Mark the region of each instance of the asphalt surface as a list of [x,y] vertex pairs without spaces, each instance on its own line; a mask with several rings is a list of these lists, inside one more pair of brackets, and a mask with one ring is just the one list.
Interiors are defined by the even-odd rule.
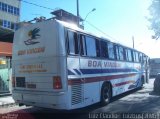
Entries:
[[69,119],[94,119],[98,118],[105,119],[114,118],[121,119],[119,118],[128,119],[160,119],[160,95],[155,94],[153,91],[153,85],[154,79],[150,79],[150,83],[149,84],[145,84],[143,88],[141,89],[137,89],[123,94],[115,97],[110,104],[103,106],[102,107],[99,103],[86,107],[86,108],[68,111],[62,111],[46,109],[41,108],[31,107],[21,106],[23,107],[15,106],[11,107],[3,108],[0,109],[0,113],[3,114],[0,118],[3,119],[62,119]]

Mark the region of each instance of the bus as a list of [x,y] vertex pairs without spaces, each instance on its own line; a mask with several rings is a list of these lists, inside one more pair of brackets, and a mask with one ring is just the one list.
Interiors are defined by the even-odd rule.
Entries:
[[151,59],[150,60],[150,77],[156,77],[157,74],[160,73],[160,58],[153,58]]
[[145,54],[134,49],[125,46],[118,43],[113,42],[108,38],[103,38],[85,31],[70,23],[68,23],[54,19],[50,20],[47,20],[22,27],[15,32],[13,44],[12,71],[12,75],[13,97],[15,101],[21,105],[28,105],[45,108],[69,110],[85,107],[99,102],[102,104],[108,104],[111,100],[112,97],[137,88],[142,87],[145,82],[145,71],[143,65],[145,65],[144,60]]

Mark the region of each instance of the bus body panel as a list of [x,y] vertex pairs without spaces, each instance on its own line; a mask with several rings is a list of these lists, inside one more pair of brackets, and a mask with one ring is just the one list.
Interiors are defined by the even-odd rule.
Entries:
[[[57,109],[65,109],[69,110],[83,107],[99,102],[101,99],[101,92],[102,86],[104,82],[109,82],[112,87],[112,96],[118,95],[130,90],[137,88],[141,86],[141,78],[144,72],[142,71],[141,62],[126,61],[122,61],[114,59],[95,57],[83,56],[79,53],[75,55],[76,54],[69,54],[68,49],[68,31],[74,32],[78,34],[78,38],[81,34],[89,36],[87,33],[81,30],[65,24],[57,20],[51,20],[33,24],[22,28],[16,31],[14,38],[13,53],[13,79],[15,79],[15,88],[13,85],[13,97],[16,102],[28,105]],[[62,87],[59,89],[55,89],[55,81],[59,81],[59,77],[61,82],[57,83],[61,83]]]

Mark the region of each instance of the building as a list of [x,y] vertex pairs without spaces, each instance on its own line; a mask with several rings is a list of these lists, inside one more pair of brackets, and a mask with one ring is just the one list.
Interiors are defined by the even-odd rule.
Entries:
[[3,28],[5,28],[9,30],[16,30],[17,28],[17,23],[19,22],[20,18],[20,0],[0,0],[0,20],[1,32]]
[[84,26],[79,23],[83,22],[83,19],[81,17],[79,18],[75,15],[62,9],[58,9],[52,12],[51,13],[53,16],[54,14],[56,19],[70,23],[72,23],[78,25],[79,25],[80,28],[84,29]]
[[10,82],[11,76],[11,64],[12,50],[12,46],[14,31],[18,28],[18,24],[20,20],[20,8],[21,4],[20,0],[0,0],[0,95],[1,93],[10,92],[11,90],[11,86],[10,88],[11,80]]

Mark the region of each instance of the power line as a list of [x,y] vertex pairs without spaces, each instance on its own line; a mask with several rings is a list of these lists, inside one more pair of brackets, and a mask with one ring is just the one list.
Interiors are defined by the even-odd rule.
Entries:
[[54,9],[47,7],[43,6],[33,3],[23,0],[18,0],[24,2],[25,3],[33,5],[39,7],[50,10],[54,10]]
[[87,23],[98,31],[105,35],[106,36],[112,39],[117,42],[120,42],[118,41],[114,38],[110,36],[100,29],[94,25],[90,23],[90,22],[85,20],[86,24]]
[[[118,41],[107,34],[97,27],[89,22],[85,20],[85,22],[86,22],[91,26],[106,36],[109,37],[114,40],[118,42]],[[56,10],[54,9],[40,5],[26,1],[27,0],[18,0],[24,2],[25,3],[33,5],[39,7],[50,10]]]

